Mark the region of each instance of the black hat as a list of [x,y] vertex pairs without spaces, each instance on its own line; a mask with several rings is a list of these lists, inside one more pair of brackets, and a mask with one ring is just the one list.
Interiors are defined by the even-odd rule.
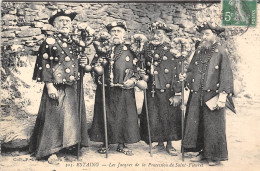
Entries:
[[203,24],[196,26],[196,30],[201,33],[202,29],[203,30],[209,29],[213,31],[212,32],[216,33],[218,35],[223,32],[225,31],[225,29],[219,26],[215,23],[211,22],[204,22]]
[[163,30],[167,33],[173,32],[171,31],[173,30],[164,23],[160,21],[156,21],[158,22],[155,22],[151,24],[148,25],[149,30],[152,31],[159,29]]
[[127,27],[125,21],[115,21],[106,25],[106,29],[110,32],[110,30],[114,27],[120,27],[124,29],[126,31],[127,31]]
[[48,21],[49,23],[49,24],[53,25],[53,23],[55,19],[56,18],[60,16],[66,16],[72,19],[70,20],[72,20],[76,17],[77,13],[76,12],[72,12],[68,10],[64,11],[64,10],[59,9],[56,13],[51,16]]

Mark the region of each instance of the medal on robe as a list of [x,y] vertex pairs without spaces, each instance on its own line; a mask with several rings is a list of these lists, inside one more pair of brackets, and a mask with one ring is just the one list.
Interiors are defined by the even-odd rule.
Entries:
[[125,46],[123,46],[123,50],[126,51],[127,49],[127,47]]
[[64,43],[63,42],[62,47],[66,48],[67,47],[67,43]]
[[130,57],[128,56],[127,55],[125,59],[128,63],[130,61]]
[[53,38],[47,38],[46,40],[47,44],[50,44],[51,45],[55,43],[55,39]]
[[65,72],[68,73],[70,73],[70,69],[68,68],[66,68]]
[[70,57],[68,56],[66,56],[65,59],[65,61],[68,61],[66,62],[70,61]]
[[47,53],[44,53],[43,56],[44,59],[48,59],[48,57],[49,57]]

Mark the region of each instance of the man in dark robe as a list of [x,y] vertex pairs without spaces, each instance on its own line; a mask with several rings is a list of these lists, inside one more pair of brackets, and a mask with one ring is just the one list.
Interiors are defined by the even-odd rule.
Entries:
[[[105,73],[105,82],[106,88],[105,88],[107,120],[108,136],[108,144],[118,144],[117,151],[129,155],[133,155],[132,151],[124,143],[135,143],[140,141],[140,136],[138,122],[138,117],[135,99],[134,88],[136,80],[136,57],[130,49],[130,45],[125,43],[124,38],[127,29],[125,22],[112,22],[111,24],[105,25],[111,36],[110,41],[113,50],[103,53],[99,51],[100,48],[94,44],[97,52],[93,60],[93,64],[98,65],[100,60],[105,60],[109,63],[104,67]],[[102,91],[101,76],[96,75],[97,88],[95,97],[94,116],[92,126],[90,132],[90,140],[97,142],[105,142],[103,112]],[[97,151],[102,154],[106,153],[105,145],[102,145]]]
[[[170,33],[172,30],[164,23],[160,22],[156,22],[151,25],[152,38],[145,47],[144,52],[145,61],[145,65],[146,71],[149,77],[148,81],[147,98],[149,118],[151,134],[151,142],[158,142],[158,146],[154,147],[160,151],[165,150],[164,142],[167,142],[166,151],[171,155],[176,156],[177,154],[176,149],[172,145],[172,141],[176,141],[181,139],[181,111],[179,105],[181,101],[181,83],[178,78],[179,77],[180,69],[179,60],[170,52],[171,46],[169,42],[170,41],[166,33]],[[148,143],[147,119],[145,108],[143,107],[140,124],[141,135],[141,139]]]
[[[72,39],[70,35],[72,28],[72,21],[77,14],[61,10],[60,9],[57,13],[49,18],[49,22],[56,30],[54,34],[46,38],[41,45],[38,53],[33,76],[33,79],[39,82],[44,82],[44,87],[38,114],[33,132],[30,141],[29,151],[35,155],[37,159],[43,159],[53,154],[51,158],[55,159],[57,153],[62,149],[71,148],[79,142],[83,146],[88,146],[87,133],[87,125],[84,101],[82,98],[81,123],[80,123],[78,111],[78,104],[79,102],[78,97],[79,63],[86,64],[87,58],[83,57],[79,60],[79,47]],[[83,88],[81,92],[83,93]]]
[[[219,161],[228,159],[228,155],[226,137],[225,114],[225,105],[227,96],[232,96],[233,92],[233,77],[229,59],[226,51],[220,42],[218,35],[225,30],[214,23],[205,23],[197,27],[197,31],[201,33],[201,41],[198,45],[187,71],[186,78],[187,87],[190,89],[190,93],[187,105],[185,120],[185,126],[184,139],[182,144],[186,152],[191,151],[199,152],[198,156],[190,160],[194,162],[199,161],[203,159],[207,159],[210,166],[216,165],[220,163]],[[216,96],[218,94],[218,99],[212,110],[207,106],[206,102]],[[181,80],[186,76],[180,75]]]

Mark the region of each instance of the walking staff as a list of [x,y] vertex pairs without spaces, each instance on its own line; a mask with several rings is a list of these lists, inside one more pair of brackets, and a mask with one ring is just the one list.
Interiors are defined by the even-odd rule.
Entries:
[[106,154],[106,158],[108,158],[108,141],[107,126],[107,120],[106,107],[105,92],[105,76],[103,71],[102,80],[102,93],[103,107],[104,123],[105,139],[105,144]]
[[152,156],[152,147],[151,136],[150,129],[149,116],[147,103],[147,99],[146,88],[144,91],[144,100],[146,113],[147,121],[148,136],[149,140],[149,151],[151,158]]
[[[178,37],[173,39],[173,45],[176,47],[172,47],[173,49],[173,54],[180,60],[181,64],[181,75],[185,74],[184,73],[184,62],[190,54],[191,52],[191,48],[190,43],[188,39],[186,39]],[[179,80],[181,81],[181,105],[180,107],[182,115],[180,116],[182,117],[181,119],[182,125],[181,123],[182,133],[182,140],[183,142],[184,131],[184,127],[185,111],[184,94],[184,82],[183,80]],[[181,144],[182,161],[184,161],[184,150],[182,145]]]
[[[104,145],[105,150],[102,150],[102,154],[104,153],[106,154],[106,158],[108,158],[108,149],[109,151],[108,144],[108,136],[107,119],[106,102],[106,93],[105,88],[106,84],[105,79],[105,68],[108,63],[108,61],[106,57],[106,55],[101,55],[99,59],[96,59],[97,61],[93,63],[93,70],[98,77],[102,77],[101,80],[102,88],[101,86],[102,92],[102,105],[103,113],[104,131],[104,135],[105,141],[103,147]],[[87,67],[90,69],[88,69],[90,72],[91,68],[92,67]],[[99,152],[101,152],[100,150]]]
[[[81,65],[80,69],[79,67],[80,78],[78,86],[78,106],[79,122],[79,131],[81,134],[81,111],[82,105],[81,101],[83,97],[82,96],[82,92],[81,90],[83,86],[83,76],[84,72],[83,69],[83,65]],[[79,141],[77,145],[77,159],[79,159],[80,152],[80,148],[81,138],[79,138]],[[83,55],[85,48],[82,48],[81,54],[82,53]],[[84,41],[85,37],[83,38],[82,36],[82,40]]]
[[[146,114],[147,122],[147,128],[149,143],[149,151],[151,158],[152,156],[152,149],[151,134],[150,129],[149,116],[148,109],[149,111],[147,103],[147,98],[146,89],[143,90],[144,94],[144,101]],[[141,56],[140,59],[142,60],[142,64],[140,65],[142,65],[141,69],[144,69],[144,60],[141,59],[143,59],[143,55],[141,54],[139,55]],[[141,78],[146,81],[147,81],[149,77],[146,75],[145,75]]]
[[[147,81],[149,80],[149,76],[145,74],[145,64],[144,49],[144,45],[147,41],[147,37],[142,34],[135,34],[132,38],[131,43],[132,41],[131,47],[130,47],[132,51],[136,53],[137,57],[139,62],[138,61],[141,70],[138,71],[138,73],[141,78],[136,84],[136,85],[139,89],[143,91],[144,99],[145,110],[146,112],[147,125],[147,129],[149,145],[149,151],[151,158],[152,156],[152,146],[150,128],[150,122],[148,110],[147,99],[147,91],[146,93],[147,85]],[[142,103],[143,101],[139,102],[138,100],[137,103]]]
[[[182,119],[182,141],[183,143],[184,129],[184,123],[185,111],[184,96],[184,81],[182,81],[181,84],[181,103]],[[184,58],[185,60],[184,55],[181,61],[181,74],[184,74]],[[182,159],[183,162],[184,160],[184,150],[182,145],[181,144]],[[181,49],[182,49],[181,51],[183,52],[183,45],[181,45]]]
[[[83,84],[83,76],[84,72],[82,68],[79,68],[80,72],[80,78],[79,82],[80,82],[78,86],[78,105],[79,121],[79,131],[81,134],[81,114],[82,102],[81,104],[82,96],[82,91],[81,91]],[[80,148],[81,138],[80,136],[79,141],[77,145],[77,159],[79,159],[80,152]]]
[[[94,33],[92,29],[85,24],[87,23],[80,23],[74,31],[73,36],[73,40],[79,45],[81,52],[80,50],[80,54],[81,58],[86,58],[85,53],[85,49],[92,43],[93,39],[93,33]],[[83,64],[84,65],[80,65],[79,70],[80,75],[78,87],[77,91],[78,93],[78,105],[79,123],[79,134],[81,134],[82,109],[83,91],[82,92],[83,86],[83,84],[84,68],[86,72],[90,72],[89,71],[85,69],[87,65]],[[80,138],[79,136],[79,141],[77,145],[77,159],[79,159],[80,153],[81,136]],[[89,65],[89,61],[87,57],[87,59]]]

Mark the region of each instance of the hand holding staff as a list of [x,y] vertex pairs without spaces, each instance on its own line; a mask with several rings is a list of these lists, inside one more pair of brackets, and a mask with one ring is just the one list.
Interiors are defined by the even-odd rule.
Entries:
[[152,156],[152,146],[150,128],[150,122],[149,118],[147,100],[147,96],[146,92],[147,84],[146,82],[148,81],[149,77],[145,72],[144,69],[145,60],[143,56],[144,49],[144,45],[147,41],[148,39],[142,34],[134,34],[136,35],[132,36],[131,42],[131,46],[130,47],[133,52],[135,52],[139,59],[141,64],[141,70],[139,70],[139,74],[142,79],[143,80],[139,80],[136,84],[136,86],[144,91],[144,99],[146,115],[147,122],[147,126],[149,143],[149,151],[151,158]]
[[89,46],[92,42],[93,40],[93,36],[94,32],[92,31],[90,27],[84,27],[84,28],[79,24],[74,30],[72,37],[74,41],[80,48],[82,57],[80,60],[80,65],[81,67],[79,68],[80,78],[78,86],[78,105],[79,123],[79,141],[77,147],[77,159],[79,159],[80,152],[81,136],[81,118],[82,112],[81,114],[83,95],[83,91],[82,93],[83,85],[83,78],[84,72],[83,67],[85,67],[87,61],[88,64],[88,60],[84,55],[85,47]]
[[[172,48],[170,51],[175,57],[180,58],[181,62],[181,72],[179,76],[179,80],[181,81],[181,105],[180,107],[182,111],[182,141],[183,143],[184,133],[184,121],[185,113],[184,94],[184,82],[186,75],[184,72],[184,62],[189,55],[190,55],[192,50],[191,46],[191,42],[193,41],[184,38],[176,37],[178,38],[174,38],[171,44]],[[184,161],[184,149],[182,144],[181,143],[182,161]]]
[[[143,35],[139,34],[135,34],[137,35],[134,35],[134,39],[137,44],[136,51],[137,51],[139,55],[139,59],[141,60],[141,68],[143,72],[144,70],[144,66],[145,60],[142,53],[140,52],[143,52],[144,41],[145,43],[147,40],[147,38]],[[144,99],[146,115],[147,123],[147,127],[149,143],[149,151],[151,158],[152,156],[152,144],[151,140],[150,123],[148,110],[147,99],[146,89],[143,89],[144,93]],[[141,76],[142,80],[146,81],[147,82],[149,78],[148,75],[142,74]],[[134,46],[132,46],[133,48],[134,50]]]

